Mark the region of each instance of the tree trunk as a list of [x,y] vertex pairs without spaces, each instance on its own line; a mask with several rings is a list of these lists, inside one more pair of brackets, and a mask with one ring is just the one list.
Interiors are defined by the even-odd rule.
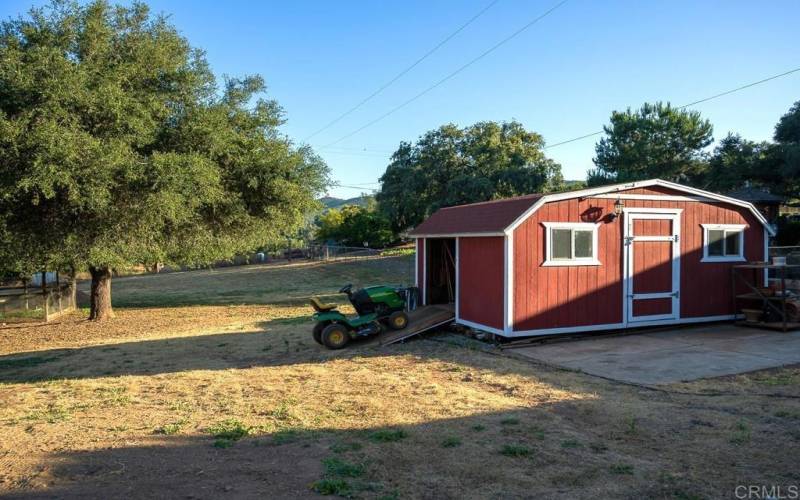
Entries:
[[111,299],[111,279],[112,275],[109,267],[95,267],[91,266],[89,270],[92,278],[90,296],[90,309],[89,320],[101,321],[113,318],[114,316]]

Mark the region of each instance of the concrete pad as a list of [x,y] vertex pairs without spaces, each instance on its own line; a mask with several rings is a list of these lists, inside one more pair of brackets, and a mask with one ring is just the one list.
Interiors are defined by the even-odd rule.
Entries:
[[624,336],[576,340],[523,348],[513,349],[520,355],[559,366],[621,381],[650,385],[664,384],[741,373],[791,364],[800,363],[800,332],[786,333],[751,329],[728,324],[717,324]]

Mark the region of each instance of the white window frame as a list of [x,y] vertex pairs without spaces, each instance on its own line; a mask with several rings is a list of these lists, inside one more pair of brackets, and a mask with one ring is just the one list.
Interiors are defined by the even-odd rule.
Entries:
[[[601,264],[597,257],[598,253],[598,233],[599,223],[579,223],[557,222],[543,222],[542,224],[545,228],[545,241],[546,257],[542,266],[597,266]],[[552,258],[552,249],[551,244],[553,240],[551,232],[555,229],[560,229],[592,231],[592,257],[587,258],[555,259]],[[574,256],[574,249],[575,239],[573,234],[571,241],[571,252]]]
[[[700,224],[703,228],[703,257],[700,262],[742,262],[746,261],[744,254],[744,235],[747,224]],[[739,255],[723,255],[719,256],[713,255],[709,255],[709,230],[715,230],[729,232],[737,232],[739,239]],[[726,252],[725,236],[723,236],[723,252]]]

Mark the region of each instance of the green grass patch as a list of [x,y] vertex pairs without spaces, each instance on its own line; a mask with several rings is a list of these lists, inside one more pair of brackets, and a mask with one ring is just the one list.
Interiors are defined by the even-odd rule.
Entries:
[[219,448],[227,448],[233,445],[235,441],[247,436],[251,433],[251,428],[246,426],[236,419],[226,419],[208,428],[208,432],[216,439],[212,446]]
[[471,427],[472,430],[477,432],[481,432],[485,430],[486,430],[486,426],[481,424],[476,424]]
[[283,429],[276,432],[272,435],[272,440],[273,444],[280,445],[289,443],[297,441],[301,435],[299,431],[295,429]]
[[0,321],[7,321],[25,319],[44,319],[44,310],[40,308],[32,309],[13,311],[9,311],[4,313],[0,312]]
[[521,422],[518,418],[512,417],[508,417],[501,420],[500,423],[507,426],[512,425],[517,425]]
[[561,447],[567,449],[575,448],[579,448],[583,446],[580,442],[574,439],[568,439],[561,442]]
[[456,447],[461,446],[462,442],[460,438],[456,436],[448,436],[441,441],[441,446],[445,448],[452,448]]
[[335,453],[345,453],[359,450],[363,447],[361,443],[355,442],[342,442],[336,443],[330,446],[330,450]]
[[68,420],[71,416],[70,412],[63,406],[54,404],[50,404],[44,409],[34,411],[23,417],[27,420],[36,421],[43,421],[51,424]]
[[372,432],[368,436],[371,441],[380,443],[393,442],[399,441],[408,437],[408,433],[403,430],[399,430],[385,429]]
[[352,490],[350,484],[346,481],[342,479],[323,479],[313,482],[310,488],[321,495],[326,495],[349,496]]
[[510,457],[521,458],[528,457],[533,454],[533,450],[525,445],[517,444],[508,444],[503,446],[500,450],[500,454]]
[[535,425],[529,429],[529,434],[536,439],[541,441],[545,439],[545,431],[542,427]]
[[165,424],[155,429],[154,433],[162,435],[174,435],[179,433],[185,423],[186,422],[182,420],[180,421]]
[[339,477],[346,477],[353,478],[362,476],[366,470],[362,464],[356,464],[345,461],[337,457],[331,457],[322,460],[326,476]]
[[800,411],[784,410],[779,410],[774,413],[776,417],[789,419],[800,420]]
[[381,251],[380,256],[384,257],[401,256],[409,256],[415,254],[415,249],[410,247],[405,248],[392,248]]
[[632,475],[634,472],[634,466],[627,464],[619,463],[617,464],[612,464],[609,469],[612,474],[623,475]]
[[772,373],[760,375],[753,379],[756,383],[769,386],[782,386],[795,384],[800,381],[800,377],[790,372],[779,372],[777,373]]
[[225,448],[229,448],[234,445],[234,441],[229,439],[224,439],[220,438],[222,439],[217,439],[213,442],[213,446],[216,448],[227,449]]
[[743,419],[734,426],[733,433],[729,441],[733,444],[741,445],[749,442],[751,438],[751,433],[749,425]]

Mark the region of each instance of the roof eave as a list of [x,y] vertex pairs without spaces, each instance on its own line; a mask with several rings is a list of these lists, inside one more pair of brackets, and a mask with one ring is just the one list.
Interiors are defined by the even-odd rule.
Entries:
[[771,236],[775,236],[775,229],[752,203],[727,196],[659,179],[648,180],[604,186],[595,188],[545,195],[537,200],[533,205],[503,230],[504,234],[510,234],[524,221],[539,209],[544,204],[550,202],[576,198],[580,198],[644,187],[660,186],[697,195],[743,207],[749,209],[760,222]]

